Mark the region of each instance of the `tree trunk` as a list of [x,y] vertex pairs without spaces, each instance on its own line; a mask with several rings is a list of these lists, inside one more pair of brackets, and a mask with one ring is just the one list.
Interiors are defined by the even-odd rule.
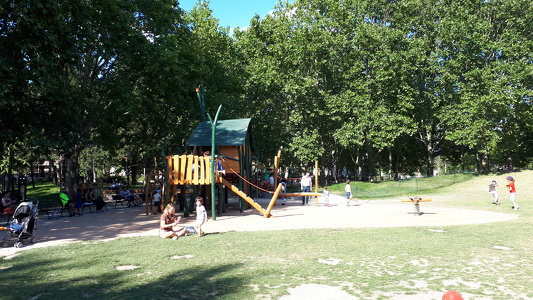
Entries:
[[8,183],[6,190],[10,191],[14,191],[15,184],[14,181],[13,171],[14,157],[14,153],[12,147],[8,146],[8,167],[7,171]]
[[79,156],[81,152],[82,148],[77,145],[73,150],[71,154],[65,159],[65,184],[64,186],[70,199],[74,199],[74,197],[79,178]]

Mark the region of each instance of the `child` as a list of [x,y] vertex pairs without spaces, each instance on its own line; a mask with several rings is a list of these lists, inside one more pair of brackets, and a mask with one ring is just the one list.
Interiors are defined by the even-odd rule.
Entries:
[[197,198],[196,196],[196,206],[197,204],[196,211],[196,223],[195,227],[197,232],[198,232],[198,237],[202,237],[203,236],[203,232],[201,228],[201,224],[202,226],[207,220],[207,215],[205,207],[203,205],[204,201],[202,197],[198,196]]
[[498,186],[495,180],[493,180],[489,186],[489,191],[492,195],[494,199],[493,205],[494,204],[499,205],[498,192],[497,194],[496,187]]
[[159,212],[161,211],[161,201],[162,197],[161,194],[161,190],[157,190],[156,195],[155,193],[152,199],[153,199],[153,205],[155,206],[156,210],[157,211],[153,213],[154,215]]
[[349,205],[352,197],[351,187],[350,184],[350,180],[348,180],[346,181],[345,190],[347,202],[347,205]]
[[328,207],[330,206],[329,203],[329,191],[327,187],[328,186],[324,186],[323,192],[322,193],[322,197],[323,197],[325,201],[325,205]]
[[511,176],[509,176],[505,179],[509,182],[508,183],[506,186],[508,189],[510,193],[510,200],[513,204],[512,210],[518,210],[519,208],[519,207],[515,200],[516,194],[515,181],[513,177]]

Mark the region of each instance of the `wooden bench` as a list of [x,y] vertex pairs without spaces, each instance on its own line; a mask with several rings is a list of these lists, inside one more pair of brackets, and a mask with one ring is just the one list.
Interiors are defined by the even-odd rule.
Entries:
[[415,210],[416,211],[412,212],[415,216],[419,216],[423,214],[424,213],[420,211],[420,202],[429,202],[433,200],[430,198],[423,198],[416,196],[414,197],[404,198],[400,200],[403,202],[410,202],[414,204],[414,208]]

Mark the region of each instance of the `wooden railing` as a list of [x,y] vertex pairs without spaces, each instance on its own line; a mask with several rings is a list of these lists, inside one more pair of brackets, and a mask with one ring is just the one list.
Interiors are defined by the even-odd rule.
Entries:
[[207,185],[211,184],[211,157],[207,157],[191,155],[177,155],[173,156],[167,156],[168,176],[168,183],[171,185]]

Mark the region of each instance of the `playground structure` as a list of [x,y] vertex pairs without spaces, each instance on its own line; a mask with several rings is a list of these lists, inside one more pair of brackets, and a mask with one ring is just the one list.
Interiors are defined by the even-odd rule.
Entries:
[[[274,160],[273,174],[275,190],[271,191],[262,189],[251,182],[252,172],[252,157],[253,149],[251,135],[251,119],[234,119],[217,121],[222,106],[220,106],[213,121],[210,115],[205,113],[205,100],[204,87],[201,85],[196,89],[200,106],[200,121],[187,140],[185,146],[192,149],[192,155],[187,149],[186,154],[166,156],[163,151],[165,158],[165,168],[163,175],[158,171],[152,171],[147,181],[146,192],[147,207],[146,211],[148,215],[148,205],[152,209],[153,186],[160,186],[163,191],[161,207],[163,207],[166,201],[180,204],[186,217],[194,210],[194,200],[196,195],[200,194],[204,197],[206,206],[212,206],[212,219],[216,221],[216,216],[225,212],[225,205],[228,198],[228,191],[231,191],[240,197],[240,211],[244,212],[245,206],[244,201],[257,210],[265,217],[271,217],[271,211],[278,197],[309,196],[315,197],[315,205],[317,205],[318,195],[318,162],[315,167],[315,192],[299,193],[281,193],[282,185],[278,183],[278,171],[280,163],[281,148]],[[267,209],[264,209],[250,196],[253,188],[258,189],[273,195]],[[204,115],[209,116],[209,121],[204,121]],[[208,186],[212,187],[209,192]]]
[[[281,148],[275,157],[273,171],[276,189],[272,191],[262,189],[251,182],[252,168],[252,149],[250,131],[250,125],[251,119],[219,120],[216,125],[215,146],[216,157],[203,155],[199,155],[206,151],[213,152],[212,141],[210,137],[211,125],[207,122],[200,122],[187,141],[187,146],[193,148],[192,154],[174,155],[166,156],[166,169],[162,175],[160,169],[152,172],[146,190],[147,207],[146,213],[153,213],[151,204],[153,192],[159,187],[163,187],[164,199],[181,205],[184,211],[184,215],[188,216],[194,209],[194,199],[197,194],[202,194],[206,199],[206,203],[213,208],[213,219],[225,212],[225,206],[229,190],[241,198],[240,207],[241,213],[246,208],[244,202],[257,210],[265,217],[272,217],[271,211],[276,203],[278,197],[310,196],[315,198],[315,204],[317,203],[318,191],[318,178],[315,173],[315,192],[299,193],[281,193],[282,185],[277,182],[281,156]],[[252,189],[260,189],[266,193],[272,194],[272,198],[267,208],[264,208],[251,197]],[[217,193],[209,193],[207,186],[218,185]],[[215,170],[212,161],[225,170]],[[318,166],[314,169],[318,171]]]
[[[166,175],[168,186],[168,191],[169,201],[174,203],[180,201],[176,196],[190,194],[190,201],[185,206],[185,213],[192,211],[192,206],[194,194],[188,186],[204,186],[216,184],[224,185],[226,194],[224,199],[227,199],[228,190],[232,191],[251,206],[257,210],[265,217],[272,217],[271,211],[276,203],[278,197],[310,196],[315,197],[315,206],[319,195],[317,183],[315,186],[315,192],[285,193],[281,193],[282,183],[278,184],[276,189],[273,191],[262,190],[273,195],[268,206],[265,210],[253,198],[249,196],[251,188],[260,188],[249,181],[249,179],[240,174],[251,174],[251,172],[238,172],[226,162],[231,161],[241,169],[248,169],[240,164],[235,164],[240,162],[235,158],[221,154],[217,156],[217,160],[225,160],[226,169],[224,169],[225,175],[220,172],[216,172],[215,181],[211,180],[212,161],[210,156],[186,155],[181,155],[167,156],[167,171]],[[224,200],[219,198],[214,204],[218,203],[218,210],[224,211]],[[276,157],[279,162],[281,150]],[[274,173],[277,174],[277,164],[274,169]],[[220,147],[220,152],[224,153],[223,147]],[[319,179],[315,176],[316,184]],[[245,209],[242,205],[240,209]]]
[[416,196],[414,197],[412,197],[401,199],[402,202],[412,202],[414,205],[414,210],[413,214],[416,216],[420,216],[425,213],[420,211],[420,202],[429,202],[433,200],[430,198],[423,198]]

